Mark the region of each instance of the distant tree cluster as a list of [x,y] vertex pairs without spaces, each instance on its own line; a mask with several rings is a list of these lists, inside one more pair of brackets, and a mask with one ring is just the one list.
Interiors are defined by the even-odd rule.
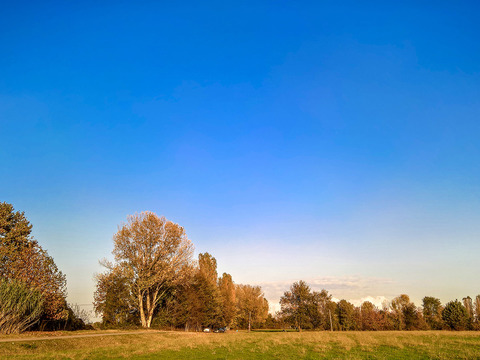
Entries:
[[225,273],[218,278],[216,259],[208,253],[199,254],[198,261],[193,261],[193,246],[181,226],[149,212],[129,216],[127,221],[114,236],[114,263],[102,261],[107,270],[97,276],[97,287],[94,297],[95,311],[102,316],[103,323],[108,326],[140,325],[146,327],[179,328],[198,331],[207,328],[222,328],[226,327],[247,328],[262,326],[268,316],[268,304],[259,287],[234,283],[231,275]]
[[[76,320],[66,302],[66,277],[57,267],[53,259],[38,243],[31,235],[32,226],[23,213],[15,210],[11,204],[3,202],[0,205],[0,333],[17,333],[33,327],[45,329],[62,328],[70,327]],[[78,326],[82,324],[74,323]]]
[[285,292],[280,301],[281,310],[274,319],[274,327],[292,327],[300,331],[304,329],[335,330],[343,331],[350,330],[440,330],[444,329],[459,330],[480,330],[480,294],[476,297],[474,303],[470,297],[463,298],[463,303],[457,300],[448,302],[444,307],[438,298],[428,296],[424,297],[422,306],[418,307],[411,301],[408,295],[403,294],[383,304],[382,308],[378,308],[370,302],[366,301],[359,306],[355,306],[351,303],[345,300],[334,302],[331,295],[325,290],[319,292],[313,291],[304,281],[294,282],[289,291]]

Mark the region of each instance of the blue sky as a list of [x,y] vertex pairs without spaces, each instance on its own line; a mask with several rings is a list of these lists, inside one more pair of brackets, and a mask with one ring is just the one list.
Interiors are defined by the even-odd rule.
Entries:
[[475,272],[480,245],[480,50],[478,17],[479,5],[475,2],[310,2],[306,1],[178,2],[19,2],[0,3],[0,199],[24,211],[34,226],[34,234],[67,276],[70,302],[90,303],[94,288],[93,274],[101,270],[97,260],[111,255],[113,234],[128,214],[150,209],[184,226],[198,253],[208,251],[217,258],[220,272],[230,272],[236,282],[263,284],[272,301],[294,280],[305,279],[317,288],[326,287],[336,298],[391,297],[405,292],[418,302],[424,295],[438,296],[443,301],[480,293]]

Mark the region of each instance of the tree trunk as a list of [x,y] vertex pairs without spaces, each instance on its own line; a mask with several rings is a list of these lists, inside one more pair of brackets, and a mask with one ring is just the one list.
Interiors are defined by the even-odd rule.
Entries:
[[151,299],[150,298],[150,292],[148,289],[147,296],[147,328],[150,328],[153,317],[154,311],[157,303],[158,293],[158,289],[153,292]]
[[140,315],[142,327],[147,327],[145,316],[144,308],[143,303],[143,297],[141,293],[142,292],[139,292],[138,296]]
[[249,317],[248,330],[250,333],[251,329],[251,310],[249,313]]
[[333,332],[333,326],[332,321],[331,310],[329,309],[330,324],[331,331]]
[[298,319],[296,316],[295,320],[297,327],[298,331],[301,332],[301,327],[299,321],[298,323]]
[[149,308],[147,315],[148,313],[147,324],[147,328],[150,328],[151,327],[151,323],[153,318],[153,313],[154,307],[152,306],[151,305],[150,310]]
[[147,290],[146,303],[146,327],[148,328],[150,327],[151,317],[151,305],[150,292],[151,291]]

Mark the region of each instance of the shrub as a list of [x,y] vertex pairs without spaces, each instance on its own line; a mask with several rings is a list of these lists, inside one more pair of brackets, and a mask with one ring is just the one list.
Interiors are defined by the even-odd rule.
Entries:
[[43,306],[44,300],[40,292],[30,288],[23,282],[16,280],[0,280],[0,333],[10,334],[23,332],[38,321],[43,311]]

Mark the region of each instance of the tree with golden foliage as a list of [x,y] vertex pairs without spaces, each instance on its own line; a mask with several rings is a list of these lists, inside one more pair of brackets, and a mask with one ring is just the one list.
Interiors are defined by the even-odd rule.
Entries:
[[259,286],[237,284],[236,287],[237,315],[236,321],[238,326],[251,330],[252,324],[259,324],[265,321],[268,315],[268,311],[269,307],[268,302],[265,298]]
[[204,327],[215,328],[220,327],[221,313],[221,301],[219,289],[217,283],[217,263],[215,258],[209,253],[200,253],[198,259],[198,271],[195,275],[194,280],[195,290],[195,294],[201,305],[197,308],[201,316],[201,323]]
[[217,275],[218,277],[217,268],[217,262],[215,258],[207,252],[205,253],[200,253],[198,257],[198,264],[199,274],[205,281],[209,283],[213,286],[217,286]]
[[184,276],[183,270],[189,266],[192,260],[193,246],[186,234],[183,227],[151,212],[141,212],[143,213],[128,216],[127,223],[123,224],[114,236],[114,263],[103,261],[109,272],[115,272],[126,279],[126,284],[131,297],[135,303],[140,315],[141,326],[150,328],[154,312],[160,302],[170,289],[177,283],[181,282]]
[[395,330],[404,330],[406,326],[405,321],[405,310],[410,303],[410,299],[408,295],[402,294],[392,299],[390,305],[392,318],[393,320],[393,325]]
[[183,328],[187,331],[190,330],[201,331],[206,328],[216,329],[232,325],[236,313],[235,292],[235,287],[230,275],[225,274],[219,279],[217,279],[217,269],[216,260],[210,253],[200,253],[198,257],[198,262],[191,267],[187,273],[188,276],[170,292],[170,296],[162,303],[162,307],[157,311],[152,324],[158,326]]
[[236,299],[235,286],[231,274],[223,273],[222,277],[220,277],[218,281],[220,293],[221,298],[222,302],[221,310],[222,314],[222,320],[225,326],[230,327],[233,325],[236,315]]

